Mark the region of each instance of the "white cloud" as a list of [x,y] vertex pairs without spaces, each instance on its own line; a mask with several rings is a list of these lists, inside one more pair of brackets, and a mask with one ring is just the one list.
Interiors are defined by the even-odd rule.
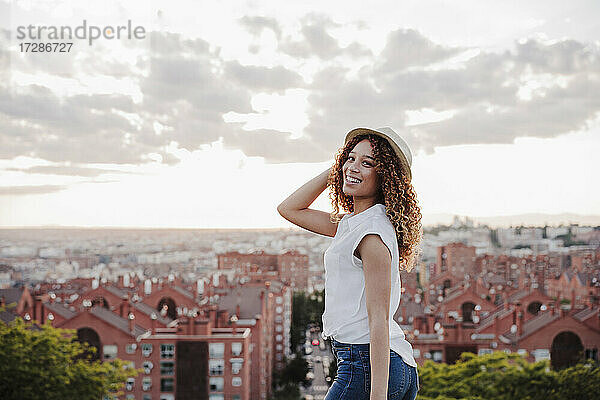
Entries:
[[287,89],[284,95],[261,93],[253,96],[251,101],[252,107],[256,112],[246,114],[230,112],[223,115],[224,121],[228,123],[244,123],[243,128],[245,130],[269,129],[284,132],[289,132],[292,134],[290,138],[294,139],[302,136],[303,129],[308,125],[308,118],[306,114],[308,91],[301,89]]
[[425,108],[417,110],[405,110],[406,118],[405,126],[411,126],[433,122],[438,122],[447,119],[452,118],[456,112],[456,110],[449,110],[439,111],[433,110],[429,108]]
[[[111,1],[95,4],[33,0],[9,3],[10,18],[0,19],[11,32],[20,23],[80,24],[84,17],[93,24],[117,24],[130,19],[147,27],[148,41],[98,42],[67,57],[52,55],[41,57],[15,53],[16,46],[0,30],[0,73],[6,78],[0,84],[0,179],[5,188],[0,204],[0,225],[49,223],[91,225],[204,226],[275,226],[282,223],[273,208],[278,200],[329,162],[347,129],[359,125],[391,125],[402,131],[418,156],[416,165],[427,212],[457,212],[482,215],[533,210],[599,212],[591,202],[599,195],[582,180],[592,177],[586,172],[573,177],[551,162],[562,155],[566,163],[582,172],[597,166],[589,149],[598,144],[586,136],[597,131],[600,54],[597,22],[599,2],[587,1],[566,4],[560,0],[515,2],[375,1],[366,8],[362,2],[345,1],[280,3],[272,1],[230,1],[217,6],[190,0],[168,3]],[[545,165],[532,179],[528,159]],[[15,186],[30,186],[21,189],[18,202],[6,195]],[[450,184],[458,175],[467,189],[458,191]],[[562,181],[562,192],[553,188],[554,179]],[[277,191],[263,182],[281,182]],[[517,201],[505,194],[525,193]],[[132,173],[109,174],[110,169]],[[111,208],[121,215],[111,218]]]

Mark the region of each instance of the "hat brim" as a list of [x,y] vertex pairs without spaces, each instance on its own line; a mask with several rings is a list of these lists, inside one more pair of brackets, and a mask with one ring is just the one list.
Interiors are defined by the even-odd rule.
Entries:
[[355,128],[348,132],[345,138],[344,145],[349,141],[355,137],[360,135],[364,135],[371,134],[379,136],[387,140],[390,145],[393,149],[398,157],[404,173],[406,174],[409,181],[409,183],[412,179],[411,169],[407,159],[403,152],[393,139],[383,132],[368,128]]

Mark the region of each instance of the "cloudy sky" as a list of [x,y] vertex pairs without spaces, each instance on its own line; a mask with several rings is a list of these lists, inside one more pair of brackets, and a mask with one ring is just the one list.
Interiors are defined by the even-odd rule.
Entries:
[[[393,126],[413,149],[413,181],[426,222],[434,223],[441,213],[477,217],[531,213],[600,215],[600,186],[593,184],[600,169],[600,3],[596,1],[370,1],[306,1],[283,5],[281,1],[107,1],[84,4],[79,1],[0,1],[0,226],[23,226],[258,227],[290,227],[276,212],[276,205],[307,180],[329,167],[346,131],[356,126]],[[87,26],[143,26],[145,39],[75,40],[70,53],[26,53],[19,50],[27,40],[17,38],[18,26],[81,26],[85,19]],[[329,211],[326,193],[313,206]]]

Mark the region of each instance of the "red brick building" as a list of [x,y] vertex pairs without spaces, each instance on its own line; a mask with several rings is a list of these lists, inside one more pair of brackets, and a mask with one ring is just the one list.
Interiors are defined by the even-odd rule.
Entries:
[[146,399],[182,399],[195,398],[260,400],[270,398],[274,365],[281,367],[284,357],[289,355],[289,327],[291,320],[291,288],[278,281],[251,281],[247,277],[240,281],[240,276],[216,274],[213,279],[203,279],[189,284],[174,276],[168,279],[136,280],[119,279],[116,284],[100,284],[94,280],[88,282],[94,287],[78,288],[78,296],[61,296],[69,284],[41,285],[30,302],[24,301],[20,315],[40,322],[49,320],[56,327],[76,329],[80,339],[90,343],[98,349],[97,357],[104,360],[119,358],[131,362],[135,368],[144,368],[145,372],[127,384],[125,398]]
[[462,243],[457,242],[438,247],[437,252],[437,262],[435,270],[435,276],[439,275],[447,271],[454,276],[462,277],[467,274],[473,275],[475,274],[476,256],[476,248],[473,246],[468,246]]
[[[497,350],[513,352],[527,352],[530,362],[548,357],[554,365],[559,366],[573,361],[573,356],[578,352],[582,355],[597,359],[597,353],[600,346],[600,318],[598,305],[571,311],[560,307],[537,290],[527,290],[518,292],[499,307],[489,311],[490,303],[480,299],[468,290],[435,308],[430,307],[413,317],[412,326],[408,326],[410,340],[415,350],[415,357],[419,363],[429,358],[435,361],[453,363],[465,351],[481,354]],[[470,306],[477,300],[475,307]]]
[[247,328],[214,328],[214,322],[200,314],[183,319],[178,327],[145,329],[135,322],[135,313],[128,314],[128,318],[123,318],[101,306],[86,306],[83,312],[55,326],[62,328],[76,329],[80,340],[88,342],[100,350],[97,355],[102,361],[117,358],[130,362],[131,368],[143,368],[144,372],[134,379],[130,379],[125,386],[125,398],[149,400],[158,398],[163,400],[207,398],[216,399],[250,399],[250,346],[251,330]]
[[309,278],[309,267],[308,256],[292,250],[279,254],[270,254],[263,251],[259,251],[247,254],[243,254],[238,252],[229,252],[218,255],[218,269],[223,270],[236,270],[241,274],[247,274],[258,272],[265,275],[264,279],[274,279],[279,280],[296,290],[307,290]]
[[563,297],[561,296],[569,297],[571,293],[575,293],[575,300],[578,302],[583,302],[587,295],[594,294],[593,288],[591,291],[588,283],[588,277],[582,272],[568,270],[563,272],[557,279],[549,279],[545,282],[547,294],[552,297]]
[[[521,257],[483,255],[476,258],[473,251],[460,243],[438,248],[438,264],[430,269],[436,272],[427,283],[413,293],[405,293],[395,318],[401,325],[413,345],[416,360],[421,363],[426,359],[452,363],[465,351],[481,354],[499,350],[526,354],[530,361],[548,359],[557,367],[574,363],[577,358],[586,357],[597,359],[600,345],[600,266],[596,253],[573,251],[571,259],[556,254]],[[556,270],[563,270],[557,276]]]
[[[10,322],[17,316],[24,316],[32,306],[34,302],[33,296],[27,287],[23,287],[19,288],[10,288],[0,289],[0,306],[5,307],[6,311],[0,311],[0,320],[6,323]],[[28,317],[30,320],[31,316]]]

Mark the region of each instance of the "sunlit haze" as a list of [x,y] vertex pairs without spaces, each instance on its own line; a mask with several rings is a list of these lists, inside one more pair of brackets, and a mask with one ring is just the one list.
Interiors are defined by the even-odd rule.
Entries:
[[[600,6],[597,1],[562,2],[416,1],[333,2],[310,1],[285,4],[273,1],[188,2],[109,1],[87,4],[74,1],[0,1],[0,227],[53,226],[114,227],[255,228],[292,226],[277,213],[276,206],[298,187],[330,166],[346,132],[355,126],[392,126],[407,140],[413,152],[413,181],[426,223],[448,222],[449,216],[492,217],[525,214],[559,214],[600,215],[600,186],[593,184],[600,167],[600,28],[597,22]],[[22,53],[16,27],[30,25],[79,26],[85,18],[88,25],[113,26],[131,24],[144,27],[145,39],[76,41],[70,54]],[[312,207],[327,211],[332,209],[326,191]]]

